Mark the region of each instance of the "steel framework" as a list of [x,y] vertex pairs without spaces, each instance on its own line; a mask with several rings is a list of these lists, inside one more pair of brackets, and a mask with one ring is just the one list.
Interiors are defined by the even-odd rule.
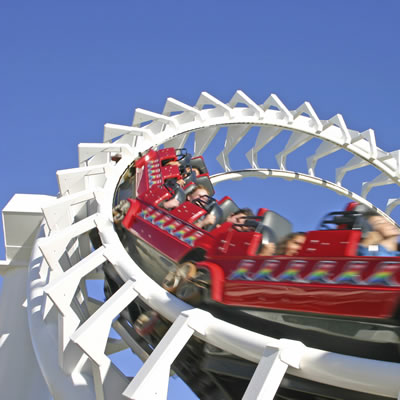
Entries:
[[[60,196],[15,195],[3,211],[3,225],[5,236],[6,260],[0,262],[0,269],[4,280],[0,304],[0,380],[3,393],[7,399],[49,398],[60,399],[166,399],[171,364],[192,335],[235,355],[259,364],[245,394],[244,399],[272,399],[285,373],[332,385],[390,398],[400,398],[400,364],[350,357],[307,347],[299,342],[282,338],[278,340],[231,325],[202,310],[191,308],[153,282],[129,256],[120,242],[113,226],[112,217],[113,194],[122,174],[139,153],[161,145],[183,147],[190,136],[194,135],[194,155],[202,155],[220,131],[226,131],[225,147],[217,158],[222,170],[211,177],[213,183],[250,176],[264,178],[273,176],[315,184],[375,208],[367,199],[368,191],[377,186],[400,183],[400,151],[386,152],[376,145],[374,133],[371,129],[361,132],[348,129],[341,115],[336,115],[328,120],[321,120],[307,101],[294,110],[289,110],[275,94],[270,95],[260,106],[241,91],[237,91],[227,104],[203,91],[194,107],[169,97],[161,114],[137,108],[131,126],[105,124],[103,144],[79,144],[79,167],[57,172]],[[133,379],[124,375],[109,359],[110,354],[129,348],[146,358],[124,327],[116,318],[123,309],[138,296],[151,307],[172,322],[172,326]],[[106,261],[113,264],[126,283],[110,298],[102,303],[88,295],[87,284],[89,280],[103,278],[102,266]],[[342,149],[353,155],[345,165],[336,168],[335,183],[316,176],[318,160]],[[287,156],[314,138],[320,139],[321,145],[307,158],[308,174],[285,170]],[[346,172],[366,166],[375,167],[379,174],[371,181],[362,183],[360,195],[341,186]],[[229,155],[246,135],[257,130],[255,143],[246,155],[250,168],[238,171],[232,171]],[[271,169],[258,156],[260,151],[282,132],[290,132],[290,136],[283,150],[276,155],[278,169]],[[99,231],[101,246],[94,251],[88,233],[95,228]],[[377,211],[388,218],[400,199],[388,198],[386,209]],[[111,325],[122,338],[117,340],[109,337]],[[122,157],[117,164],[113,159],[115,155]]]

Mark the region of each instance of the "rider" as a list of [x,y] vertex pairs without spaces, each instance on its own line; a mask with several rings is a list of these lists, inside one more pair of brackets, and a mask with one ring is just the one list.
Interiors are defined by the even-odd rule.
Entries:
[[358,250],[358,255],[365,256],[399,256],[400,254],[398,247],[398,237],[400,236],[400,232],[398,227],[391,223],[378,213],[370,211],[363,214],[371,228],[372,228],[360,242]]
[[207,226],[211,226],[215,225],[216,221],[216,216],[214,213],[210,213],[211,210],[207,210],[207,205],[210,204],[210,201],[213,200],[210,196],[209,190],[203,185],[197,184],[193,188],[187,195],[187,200],[201,207],[206,209],[208,212],[203,219],[198,220],[193,224],[198,227],[203,229]]

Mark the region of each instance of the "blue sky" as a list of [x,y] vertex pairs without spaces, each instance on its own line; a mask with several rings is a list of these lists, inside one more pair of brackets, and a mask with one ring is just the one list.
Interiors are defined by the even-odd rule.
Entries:
[[[100,142],[105,122],[131,125],[134,109],[138,107],[161,113],[166,98],[171,96],[193,106],[202,91],[207,91],[225,102],[229,101],[236,90],[241,89],[258,103],[263,103],[270,93],[276,93],[290,109],[295,109],[305,101],[309,101],[321,119],[328,119],[338,113],[342,114],[349,128],[361,131],[370,128],[375,130],[378,146],[388,151],[400,149],[400,138],[397,121],[400,104],[400,54],[398,41],[400,37],[400,3],[396,0],[336,0],[331,2],[316,0],[246,1],[230,0],[176,1],[72,1],[67,2],[2,0],[0,4],[0,115],[1,119],[0,174],[3,189],[0,193],[0,208],[4,207],[14,193],[57,194],[56,170],[77,167],[77,145],[81,142]],[[264,206],[274,209],[293,220],[296,229],[314,229],[324,212],[341,209],[346,200],[320,191],[283,183],[271,183],[260,205],[254,199],[251,183],[243,182],[231,191],[241,205]],[[370,199],[379,203],[379,196],[390,190],[394,198],[400,195],[397,187],[380,188]],[[334,157],[325,162],[335,167],[340,160]],[[224,195],[225,186],[218,189],[217,195]],[[0,245],[0,257],[4,260],[4,248]],[[370,174],[361,170],[354,175]]]

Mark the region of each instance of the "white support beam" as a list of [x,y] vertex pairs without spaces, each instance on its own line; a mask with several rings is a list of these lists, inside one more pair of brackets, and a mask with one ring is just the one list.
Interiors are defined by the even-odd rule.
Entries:
[[293,119],[295,120],[301,115],[305,114],[309,116],[310,118],[310,126],[312,126],[315,130],[317,134],[323,130],[323,125],[313,108],[309,102],[304,102],[303,104],[296,109],[293,113]]
[[155,136],[151,132],[144,128],[132,127],[133,126],[120,125],[116,124],[106,123],[104,126],[104,133],[103,140],[105,143],[110,142],[117,137],[123,136],[127,135],[135,137],[139,137],[148,135],[151,137]]
[[293,122],[293,116],[292,114],[283,103],[276,94],[271,94],[263,104],[261,107],[266,112],[269,108],[274,107],[278,109],[281,113],[282,119],[286,120],[289,124]]
[[227,132],[226,139],[223,151],[217,156],[217,160],[222,167],[226,171],[230,171],[231,169],[229,157],[229,154],[234,148],[242,139],[247,133],[251,127],[247,125],[241,125],[237,126],[230,126]]
[[341,147],[335,144],[328,142],[322,141],[322,142],[315,152],[314,155],[308,157],[307,159],[307,163],[308,171],[310,175],[315,176],[315,168],[318,160],[337,151],[341,149]]
[[258,132],[256,142],[254,146],[246,153],[246,157],[248,160],[252,168],[259,168],[258,159],[258,152],[263,148],[273,139],[281,132],[282,128],[270,127],[261,127]]
[[[129,399],[142,400],[167,400],[168,384],[171,365],[182,349],[196,330],[204,334],[207,324],[204,318],[210,318],[209,314],[199,310],[194,309],[189,311],[184,312],[178,317],[162,339],[138,373],[122,394]],[[157,385],[153,384],[157,381]]]
[[340,185],[346,173],[352,170],[364,167],[365,166],[369,165],[368,161],[359,158],[359,157],[356,156],[352,158],[343,166],[338,168],[336,168],[336,182],[339,186]]
[[351,143],[351,144],[355,144],[360,147],[365,143],[367,146],[366,152],[368,156],[369,161],[373,161],[377,159],[378,155],[378,150],[376,144],[375,134],[373,130],[371,129],[367,129],[367,130],[360,133],[352,138]]
[[194,151],[195,156],[199,156],[203,154],[206,150],[220,129],[220,127],[212,127],[201,131],[197,131],[195,134]]
[[135,290],[135,282],[130,280],[125,282],[123,286],[112,296],[86,321],[82,325],[71,337],[71,340],[79,346],[85,354],[87,354],[98,366],[107,365],[109,360],[105,353],[108,338],[111,325],[114,318],[136,298],[138,294]]
[[105,164],[103,165],[91,166],[57,171],[57,177],[61,195],[72,194],[89,189],[99,188],[103,186],[107,175],[111,169],[111,164]]
[[306,347],[301,342],[282,339],[279,342],[279,347],[266,347],[259,363],[245,393],[242,400],[273,400],[289,365],[298,369],[300,366],[301,357]]
[[106,249],[102,246],[89,255],[58,277],[51,281],[45,288],[45,292],[51,299],[63,316],[67,315],[71,308],[71,303],[77,289],[80,281],[87,275],[102,264],[107,260],[104,254]]
[[295,133],[293,132],[288,141],[285,147],[281,152],[276,155],[277,162],[280,169],[285,170],[286,168],[286,159],[289,154],[297,149],[309,141],[314,137],[310,135],[302,133]]
[[162,113],[163,115],[170,116],[171,113],[175,112],[179,112],[179,111],[188,113],[189,114],[193,117],[195,117],[192,119],[197,119],[200,121],[204,121],[204,119],[199,109],[190,106],[184,103],[173,98],[169,97],[166,102]]
[[214,108],[214,110],[208,110],[208,114],[215,117],[220,116],[226,116],[233,119],[233,112],[232,108],[228,106],[224,103],[210,94],[206,92],[202,92],[200,95],[198,100],[195,106],[197,109],[201,110],[207,105],[212,105]]
[[339,128],[342,134],[341,143],[343,145],[347,145],[351,143],[351,136],[344,120],[342,115],[341,114],[337,114],[331,118],[323,124],[323,131],[327,130],[332,126]]
[[[59,198],[52,204],[43,208],[43,213],[48,226],[51,231],[64,229],[73,223],[75,216],[84,214],[87,210],[87,201],[94,199],[94,192],[89,190],[85,190],[72,195],[67,195]],[[73,206],[79,206],[80,210]],[[73,208],[75,209],[73,213]]]
[[389,199],[387,203],[387,206],[385,212],[389,215],[390,215],[394,208],[395,208],[400,205],[400,200],[399,198],[397,199]]
[[146,110],[139,108],[138,107],[135,111],[134,117],[132,125],[135,127],[140,127],[140,124],[151,121],[156,121],[161,122],[164,124],[169,125],[173,128],[177,130],[179,125],[176,120],[172,117]]
[[393,180],[384,173],[382,173],[376,177],[371,181],[367,182],[363,182],[362,187],[362,191],[361,196],[365,198],[366,198],[371,189],[375,187],[387,185],[394,184]]
[[234,108],[238,103],[242,103],[246,105],[256,116],[256,118],[260,119],[264,114],[264,110],[258,105],[242,91],[238,89],[228,104],[231,108]]
[[91,216],[70,226],[64,230],[59,232],[56,232],[51,236],[41,241],[39,247],[49,266],[52,270],[62,272],[62,269],[58,259],[65,250],[70,240],[82,234],[87,232],[96,227],[95,220],[100,219],[98,213]]
[[[119,154],[124,155],[133,155],[132,147],[127,144],[122,144],[115,142],[117,143],[80,143],[78,146],[78,152],[79,162],[80,166],[97,165],[105,163],[109,161],[111,157],[111,153]],[[96,156],[100,154],[105,156],[107,158],[101,157],[97,161]]]
[[178,148],[182,148],[184,147],[187,140],[190,135],[190,133],[185,133],[187,134],[182,134],[175,137],[164,144],[165,147],[172,147],[176,149]]

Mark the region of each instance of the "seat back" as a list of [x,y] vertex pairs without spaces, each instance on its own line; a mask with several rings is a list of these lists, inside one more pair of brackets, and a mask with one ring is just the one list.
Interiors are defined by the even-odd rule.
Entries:
[[274,234],[277,241],[281,240],[285,237],[292,232],[292,224],[288,220],[277,213],[273,211],[269,210],[264,214],[261,224],[271,229]]
[[208,175],[204,174],[206,175],[200,175],[196,177],[196,184],[203,185],[209,191],[209,195],[212,197],[214,196],[215,192],[214,188]]
[[226,221],[229,215],[239,210],[239,208],[236,204],[229,196],[226,196],[218,202],[222,211],[222,222]]
[[200,171],[200,175],[207,174],[208,174],[208,170],[205,164],[204,160],[202,156],[200,156],[198,157],[192,158],[190,161],[190,166],[191,164],[192,168],[196,168]]
[[357,249],[361,234],[361,230],[323,230],[321,231],[311,231],[307,233],[306,240],[298,254],[298,257],[339,257],[344,256],[348,257],[357,255]]

